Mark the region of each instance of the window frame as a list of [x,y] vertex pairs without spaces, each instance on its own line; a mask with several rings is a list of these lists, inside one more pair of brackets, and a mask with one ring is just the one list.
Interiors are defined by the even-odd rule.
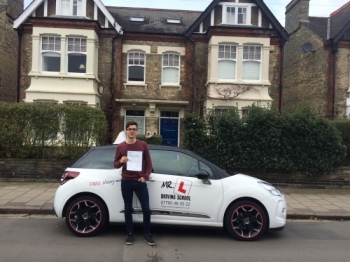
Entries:
[[[67,74],[77,74],[81,75],[86,74],[87,70],[87,49],[88,47],[87,38],[85,37],[71,36],[73,37],[67,37],[66,44],[66,70]],[[70,72],[69,69],[69,55],[72,54],[81,54],[85,55],[85,72]],[[70,51],[69,52],[69,47],[70,45],[69,40],[73,38],[75,43],[76,39],[79,39],[80,41],[79,48],[80,46],[80,51],[75,51],[76,50]],[[85,45],[82,45],[82,40],[85,40]],[[81,51],[83,48],[84,47],[85,47],[85,51]],[[74,42],[73,47],[77,46],[76,45]]]
[[[67,0],[65,1],[69,1],[69,12],[68,14],[64,14],[63,11],[63,1],[65,0],[57,0],[57,4],[60,11],[60,15],[75,16],[85,16],[84,13],[85,11],[86,13],[86,0]],[[77,12],[75,15],[74,12],[74,5],[75,7],[74,1],[77,1],[76,8],[77,6]],[[80,9],[79,6],[79,4],[80,5]],[[79,13],[80,10],[80,15]],[[80,4],[79,3],[80,1]]]
[[[161,81],[162,85],[179,85],[180,83],[180,71],[181,61],[181,57],[179,54],[171,52],[167,52],[162,55],[162,76]],[[173,68],[177,69],[177,78],[176,82],[171,83],[169,82],[164,82],[164,69],[167,68]],[[173,65],[169,65],[164,65],[165,56],[168,56],[168,64],[169,62],[169,56],[172,55],[173,55],[175,59],[175,55],[178,59],[178,66],[174,65],[175,64],[175,60],[173,58]]]
[[[239,53],[238,52],[238,46],[235,44],[231,44],[221,43],[223,44],[219,44],[218,48],[217,65],[217,77],[218,81],[236,81],[237,79],[237,62]],[[234,77],[232,78],[219,78],[219,62],[221,61],[234,61],[235,63],[235,68]],[[225,55],[226,57],[226,52],[225,48],[226,46],[230,47],[230,49],[232,49],[232,47],[235,47],[235,58],[230,58],[232,57],[226,58]],[[224,48],[224,58],[220,58],[220,46],[223,46]],[[229,53],[233,52],[230,50]]]
[[[254,44],[245,44],[247,45],[243,45],[242,54],[242,81],[245,82],[261,82],[262,74],[262,62],[263,50],[263,46]],[[244,62],[254,61],[253,62],[259,63],[259,78],[257,79],[245,79],[244,76]],[[253,47],[255,48],[254,53],[254,59],[246,59],[244,58],[245,50],[244,52],[245,47]],[[260,48],[260,59],[255,59],[256,54],[255,52],[257,47]]]
[[[222,7],[222,24],[235,25],[251,25],[251,7],[256,5],[248,3],[229,3],[227,4],[223,4]],[[230,23],[226,20],[228,20],[228,13],[227,8],[234,8],[235,17],[234,18],[234,23]],[[245,17],[245,23],[238,23],[239,18],[239,12],[238,14],[239,8],[242,8],[246,10]]]
[[[61,40],[61,36],[53,35],[42,35],[40,41],[40,72],[45,73],[56,74],[60,73],[62,52]],[[59,56],[60,63],[59,64],[59,70],[57,71],[47,71],[43,69],[44,63],[44,54],[46,54],[47,53],[51,53],[58,54]],[[46,38],[54,38],[54,50],[43,50],[43,39]],[[60,51],[56,50],[56,38],[58,39],[59,43],[59,50]]]
[[[127,53],[127,83],[138,84],[145,84],[146,70],[146,53],[143,51],[136,50],[132,50]],[[143,67],[143,81],[140,81],[130,80],[130,73],[129,71],[130,67],[137,67],[135,66],[142,67]],[[130,64],[130,54],[136,54],[143,55],[143,65],[139,64]],[[139,57],[139,58],[141,62],[141,57]],[[135,62],[134,59],[133,61]]]

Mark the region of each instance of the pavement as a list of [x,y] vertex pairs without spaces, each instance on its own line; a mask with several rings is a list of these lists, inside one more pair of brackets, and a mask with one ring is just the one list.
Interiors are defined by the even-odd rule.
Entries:
[[[287,208],[287,219],[305,219],[350,220],[350,189],[315,189],[305,188],[279,187],[286,197],[288,207]],[[53,210],[53,201],[54,195],[59,183],[29,182],[0,182],[0,214],[16,214],[39,215],[54,215]]]

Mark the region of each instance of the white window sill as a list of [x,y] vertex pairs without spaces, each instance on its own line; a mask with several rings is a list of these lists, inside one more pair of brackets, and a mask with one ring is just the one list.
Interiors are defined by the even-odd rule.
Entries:
[[231,23],[233,24],[229,23],[222,23],[219,25],[231,25],[246,26],[254,26],[251,24],[241,24]]
[[213,84],[217,85],[228,84],[242,84],[255,85],[259,85],[263,86],[267,85],[269,86],[272,84],[267,80],[250,81],[246,80],[220,80],[212,79],[207,82],[207,84]]
[[147,89],[147,84],[138,82],[126,82],[128,83],[123,83],[124,89],[126,89],[128,85],[129,86],[137,86],[144,87],[146,91]]
[[43,77],[61,78],[62,79],[67,78],[71,78],[88,79],[86,80],[93,79],[99,81],[97,77],[93,74],[81,73],[69,73],[51,72],[47,72],[43,71],[41,72],[35,71],[31,71],[28,75],[32,77],[38,78]]
[[174,87],[179,89],[180,91],[182,89],[182,85],[176,84],[163,84],[159,85],[159,90],[163,89],[161,88],[170,87]]

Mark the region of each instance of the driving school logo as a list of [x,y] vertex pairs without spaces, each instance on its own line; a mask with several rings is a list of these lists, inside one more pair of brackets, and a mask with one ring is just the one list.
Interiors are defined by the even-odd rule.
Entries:
[[175,185],[174,190],[174,194],[177,194],[187,196],[189,195],[192,185],[192,182],[190,181],[179,178],[178,178]]

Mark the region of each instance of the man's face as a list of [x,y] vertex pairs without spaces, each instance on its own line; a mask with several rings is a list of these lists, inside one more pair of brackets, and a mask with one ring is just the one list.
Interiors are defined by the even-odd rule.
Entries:
[[135,138],[137,134],[137,126],[135,125],[130,125],[130,127],[129,125],[127,129],[126,127],[126,132],[128,137],[131,138]]

